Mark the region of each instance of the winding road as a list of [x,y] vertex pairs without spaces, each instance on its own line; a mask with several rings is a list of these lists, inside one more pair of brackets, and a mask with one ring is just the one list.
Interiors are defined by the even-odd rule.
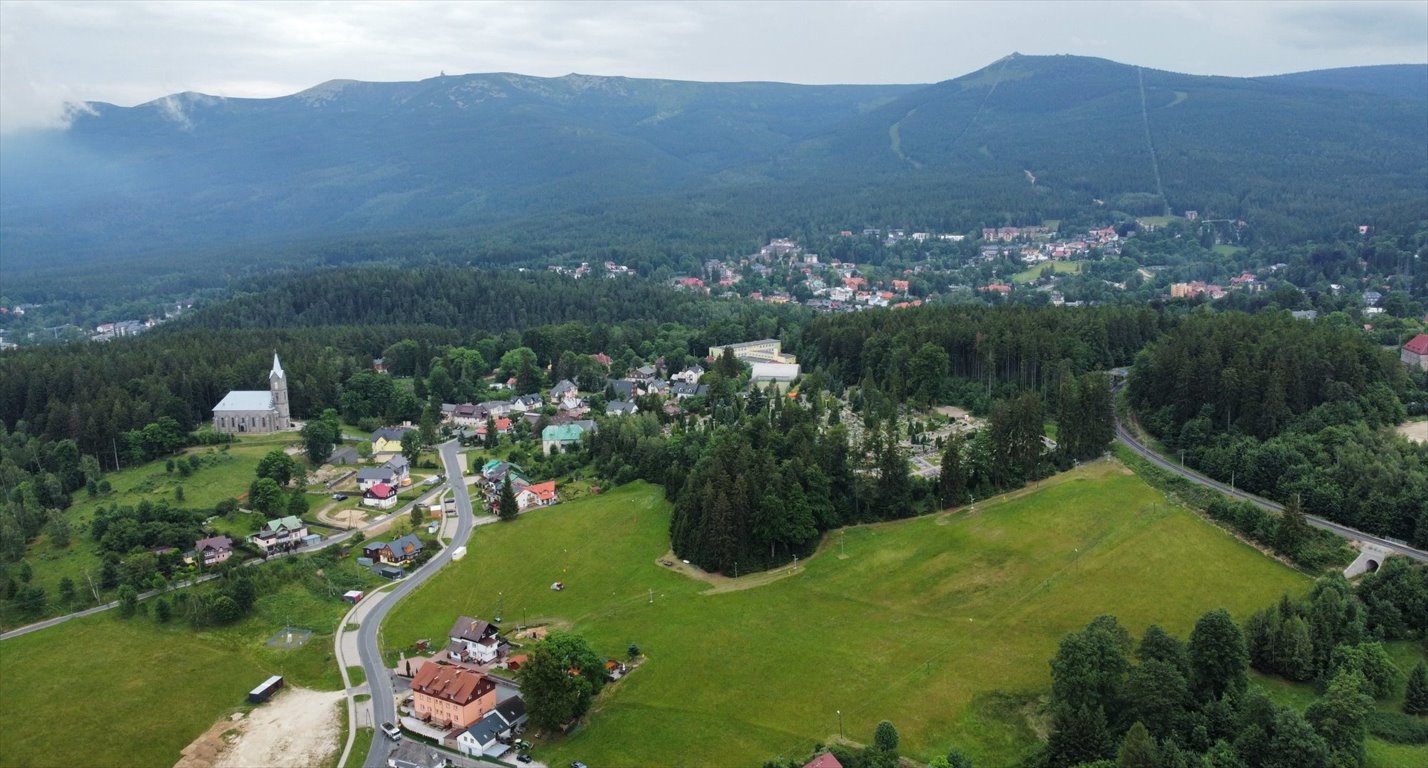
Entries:
[[[1212,488],[1230,497],[1249,502],[1270,511],[1282,513],[1284,509],[1282,505],[1243,491],[1210,478],[1167,459],[1154,451],[1138,440],[1117,415],[1115,423],[1116,436],[1122,443],[1159,468],[1177,475],[1200,485]],[[1374,544],[1392,553],[1402,555],[1417,561],[1428,561],[1428,553],[1400,542],[1368,534],[1317,516],[1304,515],[1309,525],[1325,530],[1348,540]]]
[[[379,639],[380,625],[397,603],[450,561],[454,551],[467,543],[474,526],[474,514],[464,478],[463,463],[454,440],[438,446],[457,510],[458,529],[449,544],[436,556],[399,582],[398,586],[369,598],[381,601],[364,616],[358,629],[359,656],[370,690],[373,723],[396,722],[392,673],[381,656]],[[378,729],[364,764],[365,768],[384,768],[394,743],[383,736]]]

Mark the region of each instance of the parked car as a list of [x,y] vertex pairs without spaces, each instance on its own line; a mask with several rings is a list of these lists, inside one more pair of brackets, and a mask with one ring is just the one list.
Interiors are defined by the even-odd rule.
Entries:
[[390,722],[384,722],[380,728],[387,737],[395,741],[401,740],[402,736],[400,729]]
[[342,501],[348,498],[347,494],[343,493],[336,493],[332,495],[332,499],[338,501]]
[[533,761],[530,755],[522,753],[517,756],[516,760],[521,763],[529,763]]

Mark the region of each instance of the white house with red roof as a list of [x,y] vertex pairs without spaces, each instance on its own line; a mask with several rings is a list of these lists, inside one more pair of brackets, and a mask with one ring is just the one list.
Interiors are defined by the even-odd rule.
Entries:
[[396,505],[397,499],[397,489],[386,483],[377,483],[365,491],[361,505],[382,509],[389,509]]
[[516,494],[519,510],[524,511],[528,509],[552,505],[559,502],[559,498],[555,481],[549,481],[525,486]]
[[1401,354],[1401,361],[1408,365],[1417,367],[1423,370],[1428,370],[1428,334],[1419,334],[1402,347]]

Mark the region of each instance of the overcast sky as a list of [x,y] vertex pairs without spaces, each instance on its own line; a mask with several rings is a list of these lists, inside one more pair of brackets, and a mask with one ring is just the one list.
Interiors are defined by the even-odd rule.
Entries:
[[579,73],[717,81],[768,80],[808,83],[932,82],[963,75],[1014,51],[1029,54],[1073,53],[1187,73],[1250,76],[1344,66],[1428,61],[1428,1],[1382,2],[946,2],[726,2],[722,3],[514,2],[413,3],[409,2],[24,2],[0,0],[0,131],[60,124],[66,102],[91,100],[130,105],[189,90],[224,96],[265,97],[292,93],[329,79],[412,80],[448,73],[508,71],[545,77]]

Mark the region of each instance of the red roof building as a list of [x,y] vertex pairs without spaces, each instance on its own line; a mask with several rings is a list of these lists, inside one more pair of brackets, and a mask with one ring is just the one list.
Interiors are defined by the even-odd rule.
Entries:
[[802,768],[843,768],[840,762],[830,752],[824,752],[805,764]]
[[1428,370],[1428,334],[1419,334],[1402,347],[1401,354],[1401,360],[1406,364],[1417,367],[1423,370]]

